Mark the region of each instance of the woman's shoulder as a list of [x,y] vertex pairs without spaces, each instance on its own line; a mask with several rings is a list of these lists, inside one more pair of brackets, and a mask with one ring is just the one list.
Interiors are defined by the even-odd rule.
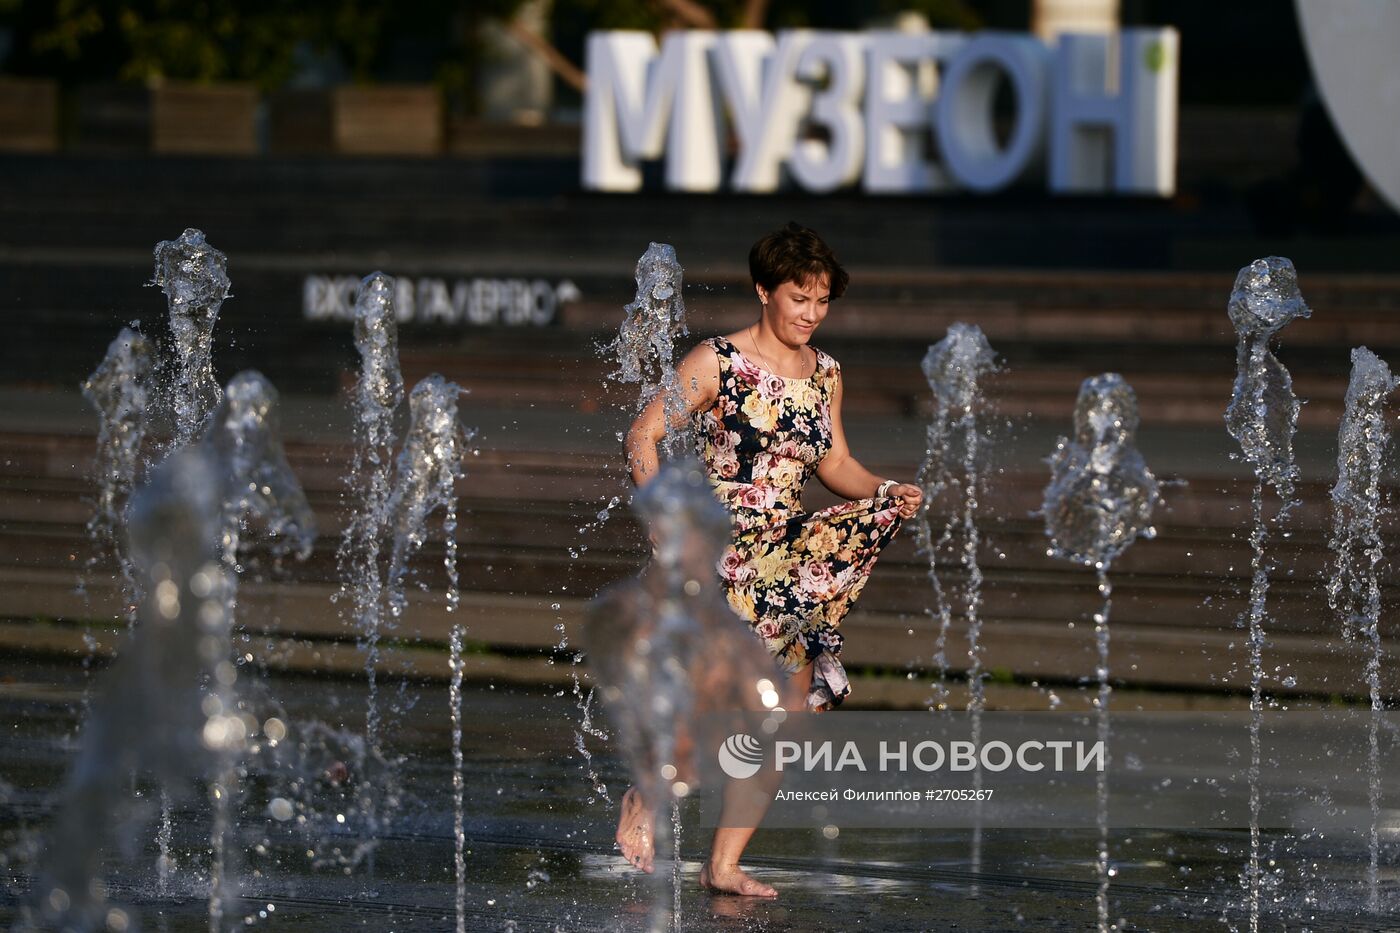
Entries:
[[722,337],[711,337],[700,340],[687,354],[681,364],[681,368],[689,368],[694,375],[696,368],[712,376],[723,369],[729,350]]
[[727,337],[720,335],[716,335],[700,340],[691,351],[691,354],[704,357],[707,363],[711,360],[716,360],[722,366],[727,359],[736,349],[732,341]]
[[697,342],[692,348],[690,353],[695,355],[718,356],[723,354],[723,338],[717,337],[707,337]]
[[840,370],[840,364],[834,357],[817,347],[812,346],[813,353],[815,354],[816,362],[815,373],[839,374]]

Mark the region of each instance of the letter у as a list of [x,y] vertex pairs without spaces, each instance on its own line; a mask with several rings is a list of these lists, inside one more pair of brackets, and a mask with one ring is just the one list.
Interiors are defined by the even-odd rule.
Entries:
[[605,191],[637,191],[641,185],[639,162],[666,154],[666,186],[672,190],[709,191],[719,187],[721,123],[708,61],[717,36],[713,31],[677,30],[666,35],[659,55],[650,33],[626,31],[593,32],[588,38],[586,50],[587,83],[581,184],[586,188]]
[[771,33],[758,30],[733,30],[718,35],[713,54],[714,72],[737,139],[738,149],[730,184],[735,191],[770,192],[777,189],[781,180],[781,168],[792,152],[800,121],[809,108],[810,90],[795,80],[798,60],[814,33],[802,30],[780,32],[776,44]]

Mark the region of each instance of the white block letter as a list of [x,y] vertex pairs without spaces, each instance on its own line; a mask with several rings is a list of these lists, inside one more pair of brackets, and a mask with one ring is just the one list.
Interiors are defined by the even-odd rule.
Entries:
[[[1000,190],[1017,180],[1042,151],[1048,89],[1047,80],[1049,52],[1041,42],[1030,37],[981,33],[972,39],[958,52],[945,74],[936,107],[936,125],[944,159],[951,175],[962,185],[974,191],[985,192]],[[993,101],[999,73],[1007,78],[1016,102],[1015,126],[1005,150],[998,147],[994,124]]]
[[659,57],[651,34],[642,32],[596,32],[589,35],[587,46],[588,87],[585,104],[582,184],[587,189],[615,191],[636,191],[642,182],[637,162],[662,156],[665,142],[667,188],[690,191],[711,191],[720,183],[720,117],[714,97],[707,58],[716,34],[708,31],[680,30],[667,34]]
[[1179,35],[1174,29],[1131,29],[1114,36],[1062,35],[1054,58],[1053,79],[1050,185],[1055,192],[1089,192],[1110,190],[1138,194],[1172,195],[1175,185],[1177,74]]
[[864,186],[867,191],[898,193],[947,189],[950,184],[945,172],[922,155],[932,129],[930,108],[936,83],[935,59],[949,56],[962,39],[930,33],[876,32],[868,34],[866,89],[866,152]]
[[860,39],[854,36],[836,33],[819,33],[806,45],[797,63],[796,74],[801,80],[814,83],[825,79],[825,88],[813,95],[809,123],[826,130],[828,140],[802,140],[797,143],[790,162],[791,173],[800,186],[810,191],[827,192],[853,182],[859,177],[865,137],[859,103],[863,90],[863,47]]
[[795,80],[797,60],[813,34],[806,31],[787,31],[780,34],[776,46],[770,33],[752,30],[736,30],[719,34],[713,54],[715,80],[729,111],[738,144],[738,154],[730,183],[735,191],[772,192],[779,186],[781,164],[791,155],[799,123],[808,106],[809,92]]

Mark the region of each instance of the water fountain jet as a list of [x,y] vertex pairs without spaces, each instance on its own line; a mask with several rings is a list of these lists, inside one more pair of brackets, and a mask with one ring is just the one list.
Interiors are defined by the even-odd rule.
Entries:
[[[981,453],[977,412],[984,402],[980,379],[996,370],[995,354],[982,331],[974,325],[954,323],[944,339],[930,347],[921,366],[935,398],[935,411],[927,430],[927,449],[917,477],[925,497],[915,525],[917,546],[929,562],[928,577],[936,597],[933,613],[939,625],[933,658],[939,676],[933,705],[945,705],[947,672],[946,643],[951,623],[951,607],[937,570],[937,556],[961,530],[964,539],[959,559],[967,575],[964,596],[964,614],[968,624],[968,667],[969,709],[978,713],[985,704],[980,639],[981,572],[978,557],[980,534],[976,522]],[[960,496],[938,539],[933,538],[931,519],[933,504],[949,491]]]
[[1298,472],[1292,445],[1301,404],[1293,392],[1290,374],[1270,349],[1279,331],[1294,320],[1308,318],[1311,312],[1303,301],[1292,262],[1284,257],[1266,257],[1240,269],[1228,305],[1229,316],[1238,333],[1237,374],[1226,416],[1227,429],[1257,476],[1252,496],[1252,572],[1248,613],[1248,658],[1251,680],[1251,754],[1248,775],[1250,786],[1250,854],[1244,882],[1248,899],[1251,933],[1258,932],[1260,888],[1259,782],[1264,640],[1270,568],[1265,553],[1266,533],[1263,494],[1265,485],[1272,486],[1282,502],[1273,522],[1278,523],[1292,506]]
[[1368,835],[1368,906],[1373,914],[1380,912],[1379,837],[1381,786],[1379,727],[1384,704],[1380,679],[1382,648],[1379,623],[1381,608],[1379,566],[1385,555],[1381,521],[1387,510],[1380,487],[1391,437],[1385,404],[1399,384],[1387,364],[1364,346],[1351,351],[1352,368],[1338,440],[1338,478],[1332,490],[1332,532],[1328,541],[1333,554],[1333,572],[1327,579],[1328,602],[1341,621],[1346,641],[1364,642],[1367,652],[1364,674],[1372,713],[1369,729],[1368,791],[1371,819]]
[[185,796],[194,779],[208,782],[213,811],[209,922],[211,933],[225,931],[237,892],[227,857],[239,758],[247,743],[247,730],[234,689],[239,675],[231,657],[230,634],[235,617],[239,547],[245,529],[257,525],[305,558],[315,537],[314,519],[277,438],[276,392],[260,374],[236,375],[199,443],[170,455],[132,495],[126,515],[132,565],[141,595],[140,621],[104,682],[103,696],[92,708],[43,864],[41,899],[31,911],[31,921],[84,931],[106,927],[107,912],[94,884],[100,878],[103,844],[113,840],[129,848],[133,838],[115,838],[114,827],[143,823],[123,779],[132,772],[151,775],[169,792]]
[[[1083,381],[1073,415],[1074,436],[1060,439],[1049,461],[1052,474],[1043,505],[1050,555],[1094,568],[1102,604],[1093,617],[1098,660],[1096,670],[1098,693],[1095,704],[1097,738],[1108,754],[1110,735],[1109,628],[1112,594],[1109,572],[1112,562],[1137,539],[1156,536],[1151,517],[1160,500],[1158,484],[1135,445],[1139,420],[1137,402],[1131,387],[1118,374],[1106,373]],[[1117,928],[1109,919],[1108,789],[1106,768],[1096,774],[1096,806],[1098,830],[1096,912],[1100,933]]]
[[[979,485],[983,458],[977,412],[985,403],[980,380],[997,369],[995,354],[980,328],[960,322],[951,325],[944,339],[929,347],[921,367],[935,398],[935,411],[926,432],[926,455],[916,478],[925,496],[915,524],[916,546],[928,558],[928,576],[934,595],[933,615],[939,621],[932,660],[938,677],[929,706],[936,709],[946,708],[948,698],[946,645],[952,619],[952,607],[939,577],[937,557],[960,533],[962,542],[958,559],[966,575],[963,587],[963,614],[967,624],[968,656],[967,678],[972,742],[980,743],[985,694],[981,638],[982,573],[979,558],[981,538],[977,520]],[[974,872],[981,870],[982,807],[979,801],[972,835],[970,862]],[[934,539],[931,518],[933,505],[948,493],[954,498],[940,536]],[[974,791],[981,791],[983,778],[980,766],[973,774]]]
[[[213,777],[219,768],[202,738],[207,720],[202,714],[203,678],[212,678],[218,660],[203,651],[205,640],[226,645],[225,571],[219,559],[220,489],[218,465],[206,450],[196,449],[173,454],[131,497],[127,524],[132,565],[144,594],[139,607],[140,622],[102,682],[101,693],[83,728],[78,754],[61,795],[57,819],[41,857],[35,901],[22,916],[21,929],[105,930],[108,907],[95,882],[103,877],[101,855],[113,843],[132,849],[140,815],[130,794],[128,776],[138,768],[178,795],[188,795],[194,780]],[[128,828],[129,838],[116,836],[117,827]]]
[[[124,586],[124,602],[132,606],[136,597],[134,574],[128,558],[122,532],[126,503],[136,483],[141,462],[142,447],[148,428],[148,409],[151,403],[153,367],[151,349],[144,335],[124,327],[111,343],[101,364],[81,385],[83,396],[98,411],[99,423],[94,471],[99,489],[94,513],[87,526],[88,533],[98,548],[110,548],[116,559]],[[127,618],[134,625],[135,615],[133,610]]]
[[[672,822],[661,818],[701,784],[702,767],[695,750],[717,748],[729,733],[723,713],[776,708],[781,675],[774,661],[728,604],[715,568],[732,535],[728,511],[716,500],[701,463],[691,458],[669,462],[634,496],[634,507],[657,543],[655,557],[636,578],[607,588],[588,606],[584,634],[589,660],[634,782],[652,812],[652,825],[664,830],[656,836],[657,852],[675,836]],[[653,904],[652,929],[665,929],[660,892]],[[678,925],[678,892],[673,889],[669,924]],[[673,860],[672,880],[676,884],[678,860]]]
[[383,587],[380,565],[381,544],[386,528],[394,441],[394,415],[403,397],[403,383],[398,361],[396,317],[393,302],[395,283],[389,276],[376,272],[362,279],[355,301],[354,339],[362,364],[352,391],[354,414],[354,447],[350,470],[346,478],[347,497],[356,504],[345,528],[336,554],[342,585],[340,596],[351,600],[351,613],[364,650],[367,690],[365,734],[372,748],[378,744],[379,722],[377,678]]
[[600,348],[616,357],[619,368],[610,376],[623,383],[641,383],[638,411],[659,394],[663,397],[666,432],[661,444],[662,459],[673,459],[693,451],[683,393],[676,370],[676,341],[688,335],[685,304],[682,295],[683,270],[671,245],[652,242],[638,261],[635,272],[637,289],[634,301],[624,308],[624,320],[615,339]]
[[[441,509],[445,555],[443,561],[448,581],[446,594],[447,612],[455,612],[459,603],[456,540],[457,516],[455,485],[463,475],[464,460],[473,433],[459,425],[457,400],[463,390],[435,373],[422,379],[410,393],[410,425],[396,464],[395,482],[386,505],[388,527],[393,537],[386,587],[387,603],[393,617],[401,616],[407,604],[404,588],[410,559],[428,538],[427,519]],[[452,734],[453,775],[452,779],[456,928],[459,933],[465,931],[465,876],[464,789],[462,735],[463,626],[454,621],[449,634],[449,704]]]

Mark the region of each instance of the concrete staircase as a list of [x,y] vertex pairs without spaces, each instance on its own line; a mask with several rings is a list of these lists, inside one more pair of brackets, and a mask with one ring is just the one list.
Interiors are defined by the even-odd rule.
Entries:
[[[984,494],[984,661],[999,682],[1073,685],[1093,672],[1093,575],[1046,558],[1038,507],[1055,437],[1066,431],[1079,380],[1102,371],[1120,371],[1139,393],[1146,460],[1170,485],[1157,539],[1138,543],[1114,568],[1113,669],[1125,686],[1206,694],[1247,687],[1240,616],[1249,576],[1247,529],[1251,483],[1221,422],[1234,374],[1234,337],[1224,311],[1236,267],[1273,249],[1228,215],[1176,214],[1172,206],[1026,199],[999,202],[600,197],[572,192],[556,159],[438,162],[31,159],[0,157],[0,269],[8,334],[0,349],[0,573],[5,585],[0,642],[10,649],[87,653],[85,635],[109,651],[120,631],[121,600],[106,557],[85,572],[94,422],[75,390],[121,325],[138,318],[152,335],[163,335],[164,298],[148,288],[151,245],[195,224],[229,254],[234,293],[220,318],[214,355],[223,381],[245,366],[261,369],[285,394],[288,450],[324,527],[309,562],[274,569],[265,558],[242,596],[248,653],[269,663],[354,672],[362,663],[331,595],[349,431],[342,394],[356,366],[348,325],[305,320],[301,281],[307,274],[516,275],[573,280],[582,295],[542,328],[404,326],[400,351],[408,383],[437,370],[467,388],[462,420],[481,427],[481,450],[461,488],[462,612],[479,677],[568,683],[586,598],[642,565],[641,535],[623,507],[600,525],[598,509],[627,490],[617,439],[632,406],[628,389],[612,385],[594,345],[618,325],[634,261],[650,239],[674,242],[685,265],[693,335],[738,330],[755,314],[742,249],[757,234],[795,216],[826,232],[854,274],[851,292],[834,306],[816,341],[844,364],[847,429],[856,455],[881,474],[910,478],[922,457],[930,398],[918,362],[954,320],[980,324],[1005,363],[988,384],[994,459]],[[1325,603],[1327,506],[1350,348],[1360,343],[1400,362],[1400,276],[1313,268],[1295,255],[1314,317],[1287,329],[1281,353],[1306,404],[1299,441],[1303,504],[1269,540],[1276,570],[1270,596],[1269,688],[1281,694],[1359,694],[1360,661]],[[866,703],[917,704],[927,695],[933,637],[926,563],[906,532],[883,558],[847,628],[846,656]],[[434,543],[418,561],[436,595],[418,593],[385,663],[423,675],[445,675],[447,628]],[[964,664],[964,623],[958,619],[946,656]],[[956,594],[962,570],[945,554],[938,568]],[[1189,254],[1211,258],[1205,272],[1172,260]]]

